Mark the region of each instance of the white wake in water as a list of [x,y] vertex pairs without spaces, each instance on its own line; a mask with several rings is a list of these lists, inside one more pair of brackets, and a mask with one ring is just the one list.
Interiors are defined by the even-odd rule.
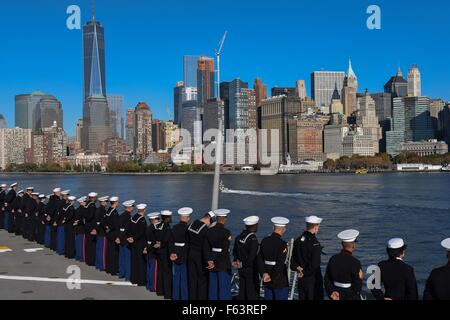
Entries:
[[310,196],[304,193],[291,193],[271,192],[263,192],[253,191],[237,190],[233,190],[229,190],[223,191],[223,193],[232,194],[248,195],[255,196],[262,196],[283,197],[294,197],[296,198],[308,196]]

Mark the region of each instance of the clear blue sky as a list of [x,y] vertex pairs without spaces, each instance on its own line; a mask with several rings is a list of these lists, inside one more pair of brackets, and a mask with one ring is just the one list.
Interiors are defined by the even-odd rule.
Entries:
[[[422,73],[423,94],[450,100],[450,2],[440,0],[388,0],[317,0],[313,1],[293,0],[163,0],[96,0],[96,17],[106,28],[107,93],[124,95],[126,107],[135,106],[138,101],[147,101],[158,118],[169,119],[168,109],[172,110],[172,90],[176,82],[182,79],[182,56],[186,54],[212,54],[224,31],[229,30],[229,37],[223,52],[223,81],[238,77],[252,83],[255,77],[260,77],[270,86],[292,86],[297,79],[307,79],[308,91],[310,72],[323,68],[330,70],[346,70],[348,57],[352,58],[355,71],[359,78],[360,90],[381,91],[384,84],[400,65],[405,75],[410,64],[417,63]],[[0,2],[0,112],[4,114],[10,127],[14,125],[14,95],[39,90],[52,94],[62,101],[65,114],[65,129],[73,135],[76,120],[82,116],[82,36],[80,30],[70,31],[66,28],[66,9],[71,3],[82,7],[83,25],[90,16],[90,0],[17,0]],[[366,9],[371,4],[378,4],[382,10],[382,31],[371,31],[366,28]]]

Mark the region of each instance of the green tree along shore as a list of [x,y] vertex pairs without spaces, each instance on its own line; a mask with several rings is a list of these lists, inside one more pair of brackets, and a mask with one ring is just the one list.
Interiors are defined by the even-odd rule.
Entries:
[[[408,163],[418,163],[438,165],[446,165],[450,164],[450,153],[443,155],[434,155],[422,157],[415,154],[401,154],[392,159],[388,155],[383,153],[372,157],[355,156],[349,157],[343,157],[337,160],[328,159],[324,164],[324,170],[329,171],[345,171],[361,169],[376,170],[392,170],[395,164]],[[208,165],[191,165],[189,164],[177,166],[164,163],[154,164],[140,164],[136,162],[110,162],[105,172],[112,173],[165,173],[210,172],[214,171],[214,166]],[[94,165],[89,167],[73,166],[67,162],[62,163],[56,163],[41,165],[27,163],[23,164],[11,164],[3,171],[10,173],[18,172],[39,173],[78,173],[101,172],[102,168],[98,165]]]

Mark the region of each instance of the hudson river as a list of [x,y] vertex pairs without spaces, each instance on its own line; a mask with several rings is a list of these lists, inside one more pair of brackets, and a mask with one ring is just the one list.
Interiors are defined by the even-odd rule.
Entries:
[[[422,295],[425,282],[432,268],[446,264],[446,254],[439,244],[444,239],[450,237],[450,174],[422,174],[418,173],[402,174],[383,174],[355,175],[285,175],[264,177],[257,175],[223,175],[223,182],[230,192],[221,195],[221,207],[232,210],[229,227],[235,237],[242,228],[242,219],[250,215],[257,215],[261,216],[259,239],[271,232],[270,218],[274,216],[284,216],[292,220],[285,239],[299,236],[304,227],[304,217],[308,215],[317,215],[325,219],[318,237],[324,246],[323,269],[331,255],[339,251],[340,244],[335,236],[342,230],[353,228],[360,230],[361,234],[355,256],[361,260],[365,269],[385,258],[386,241],[394,237],[403,237],[408,245],[406,261],[414,267],[419,284],[419,294]],[[101,195],[120,196],[121,201],[132,199],[149,204],[149,212],[167,209],[175,211],[179,208],[187,206],[194,208],[197,217],[208,211],[211,204],[212,175],[117,176],[95,175],[68,176],[38,175],[0,175],[0,183],[20,182],[19,189],[34,186],[38,192],[48,194],[55,187],[72,190],[72,194],[76,196],[86,195],[89,191],[96,191]]]

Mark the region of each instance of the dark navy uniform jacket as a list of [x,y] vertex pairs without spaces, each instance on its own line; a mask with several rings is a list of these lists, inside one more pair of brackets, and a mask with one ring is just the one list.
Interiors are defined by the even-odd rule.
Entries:
[[155,240],[160,243],[160,248],[155,250],[160,260],[161,259],[166,259],[168,254],[169,254],[169,243],[171,235],[171,229],[170,224],[165,223],[162,221],[155,225]]
[[108,240],[113,242],[114,241],[118,238],[120,229],[119,226],[119,215],[117,209],[113,208],[109,208],[106,214],[105,214],[103,226],[104,226],[106,236]]
[[7,194],[5,198],[6,210],[6,211],[11,212],[13,208],[12,205],[12,204],[17,196],[15,190],[11,189]]
[[127,239],[130,232],[131,215],[129,212],[125,211],[120,215],[119,220],[119,232],[118,237],[120,241],[120,245],[128,245]]
[[231,272],[231,265],[229,249],[230,249],[231,232],[222,224],[217,224],[206,232],[206,237],[204,243],[204,256],[205,262],[214,261],[215,266],[213,270],[209,271],[218,272]]
[[446,266],[433,270],[426,284],[424,295],[424,300],[450,301],[450,261]]
[[[329,262],[327,268],[324,281],[326,292],[330,297],[334,291],[341,292],[346,291],[348,297],[352,299],[359,299],[362,287],[362,279],[360,279],[360,273],[362,269],[360,261],[353,256],[350,252],[344,250],[332,257]],[[345,289],[340,286],[335,285],[338,284],[346,284],[351,285],[350,288]]]
[[178,258],[174,263],[178,265],[186,264],[187,260],[187,256],[189,248],[188,245],[187,234],[188,224],[181,222],[172,228],[172,232],[171,239],[169,243],[169,254],[176,254]]
[[234,261],[240,261],[242,264],[242,268],[238,271],[241,273],[247,273],[252,274],[257,268],[257,258],[259,247],[259,243],[255,233],[252,233],[247,230],[245,230],[235,239],[233,253]]
[[87,210],[87,208],[83,206],[80,205],[76,210],[75,213],[75,221],[78,221],[77,225],[75,227],[75,233],[79,235],[85,233],[85,226],[84,228],[85,220],[85,214]]
[[323,247],[320,244],[315,235],[307,231],[305,231],[302,236],[295,240],[293,248],[292,256],[291,261],[291,270],[296,272],[298,267],[304,268],[303,269],[304,278],[315,277],[317,273],[321,273],[321,256]]
[[263,285],[275,289],[289,288],[289,283],[286,263],[287,253],[288,255],[287,243],[282,239],[280,235],[275,233],[263,239],[261,243],[258,259],[258,267],[261,277],[266,273],[270,275],[272,281]]
[[101,236],[101,237],[105,236],[105,230],[104,226],[107,209],[104,207],[100,205],[97,209],[95,213],[95,221],[94,230],[95,228],[97,232],[97,236]]
[[129,236],[133,238],[134,242],[129,245],[134,248],[139,252],[143,254],[143,251],[146,246],[146,233],[147,223],[144,216],[142,216],[138,214],[136,214],[136,215],[132,217],[131,222],[129,225]]
[[414,269],[399,259],[391,258],[390,259],[379,263],[379,265],[381,272],[381,281],[384,286],[385,292],[381,290],[377,289],[372,290],[372,293],[377,300],[383,300],[387,298],[394,300],[418,300],[418,289]]
[[85,232],[89,235],[93,229],[95,229],[96,226],[95,225],[96,212],[97,208],[95,202],[90,202],[89,204],[88,202],[87,208],[85,214]]

